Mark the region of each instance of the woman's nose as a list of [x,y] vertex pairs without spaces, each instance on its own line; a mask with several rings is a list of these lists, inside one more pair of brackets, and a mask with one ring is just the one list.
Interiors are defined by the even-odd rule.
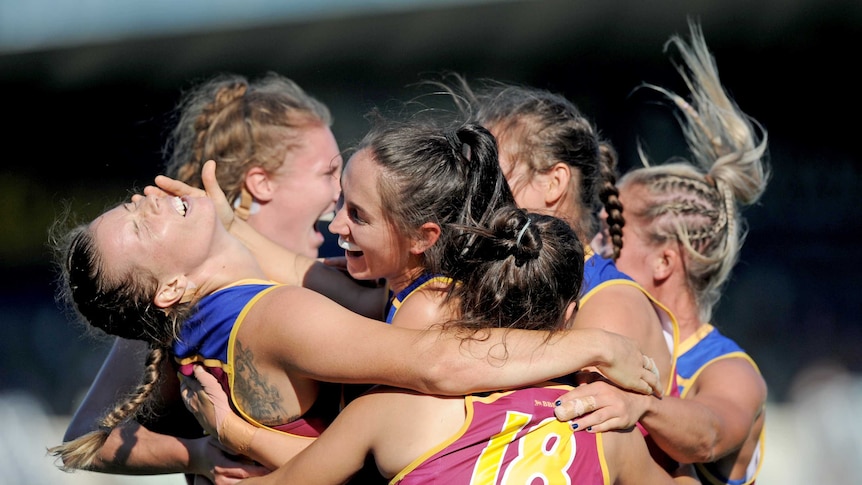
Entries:
[[339,204],[334,216],[328,227],[330,233],[338,235],[342,235],[346,234],[346,224],[344,223],[345,211],[343,207]]

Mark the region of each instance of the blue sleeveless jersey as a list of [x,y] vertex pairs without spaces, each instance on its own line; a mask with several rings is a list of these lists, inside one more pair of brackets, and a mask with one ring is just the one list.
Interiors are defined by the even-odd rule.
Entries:
[[[678,386],[680,397],[684,398],[699,375],[707,366],[719,360],[730,358],[741,358],[747,360],[759,373],[759,369],[753,360],[736,342],[722,334],[710,324],[704,324],[692,335],[680,344],[680,354],[677,359]],[[703,484],[718,485],[753,485],[761,467],[765,440],[765,427],[760,434],[758,446],[747,469],[745,478],[738,480],[730,480],[721,475],[711,463],[695,464],[696,471]]]
[[587,295],[599,285],[612,280],[621,280],[634,281],[631,277],[619,270],[612,259],[606,258],[594,253],[586,259],[584,265],[584,276],[581,293],[581,298]]
[[183,375],[192,375],[192,365],[203,364],[219,381],[227,394],[232,405],[246,420],[260,427],[266,427],[298,436],[317,437],[335,416],[337,401],[331,394],[335,391],[328,386],[322,386],[315,404],[299,419],[279,425],[265,426],[251,417],[235,400],[232,391],[235,377],[233,349],[236,343],[236,335],[248,311],[262,296],[281,285],[272,282],[259,280],[242,280],[231,286],[215,292],[201,299],[196,305],[193,313],[182,325],[179,338],[171,349]]
[[415,292],[420,290],[426,286],[433,283],[442,283],[446,285],[451,284],[451,279],[444,276],[427,273],[423,273],[404,289],[395,294],[390,291],[390,297],[387,309],[386,323],[391,324],[396,313],[406,299]]

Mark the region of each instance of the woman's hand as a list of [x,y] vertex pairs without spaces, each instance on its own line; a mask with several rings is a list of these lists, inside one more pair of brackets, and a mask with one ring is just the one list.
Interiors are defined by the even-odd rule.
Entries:
[[195,476],[195,484],[233,485],[244,479],[268,474],[270,470],[244,457],[234,456],[227,450],[212,436],[195,440],[190,447],[190,467]]
[[599,372],[612,382],[624,389],[630,390],[644,394],[653,394],[660,398],[662,394],[662,387],[659,370],[653,359],[641,352],[634,340],[612,332],[603,331],[599,334],[602,335],[602,341],[606,341],[602,346],[609,354],[608,361],[596,366]]
[[207,433],[218,437],[218,441],[235,454],[245,454],[257,429],[235,413],[229,404],[227,395],[217,380],[200,365],[194,365],[194,377],[182,376],[181,389],[183,400],[187,408],[195,417]]
[[235,218],[234,211],[219,185],[215,174],[216,164],[215,160],[209,160],[202,166],[202,177],[204,189],[193,187],[185,183],[163,175],[156,176],[155,180],[156,186],[148,186],[144,188],[144,195],[164,195],[198,197],[209,197],[215,205],[219,218],[226,229],[230,230]]
[[572,428],[577,431],[586,430],[592,432],[600,432],[612,430],[623,430],[632,428],[642,416],[646,410],[646,399],[655,399],[649,395],[639,394],[621,389],[608,382],[604,377],[596,372],[579,373],[578,379],[579,384],[576,388],[561,396],[558,401],[562,404],[555,407],[555,415],[561,421],[572,421]]

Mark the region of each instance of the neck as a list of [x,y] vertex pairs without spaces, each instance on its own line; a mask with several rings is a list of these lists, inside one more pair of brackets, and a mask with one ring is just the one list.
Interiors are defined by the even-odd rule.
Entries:
[[678,321],[680,334],[680,340],[683,340],[695,332],[703,323],[700,321],[698,308],[693,297],[687,287],[681,287],[673,288],[667,285],[662,285],[648,290],[656,298],[672,312]]
[[415,266],[417,267],[410,268],[395,277],[387,278],[387,282],[391,291],[396,294],[407,287],[417,278],[422,275],[425,270],[425,268],[421,266]]
[[243,279],[269,279],[253,256],[238,240],[236,245],[230,246],[225,250],[212,255],[205,262],[190,278],[197,286],[195,298],[199,299]]

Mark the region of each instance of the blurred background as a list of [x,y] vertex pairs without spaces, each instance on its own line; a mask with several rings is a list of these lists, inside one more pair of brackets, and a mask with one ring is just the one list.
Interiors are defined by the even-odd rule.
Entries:
[[128,0],[0,0],[0,89],[3,101],[0,233],[0,319],[0,483],[183,484],[181,476],[127,477],[58,471],[44,449],[60,442],[66,425],[105,356],[110,341],[86,336],[55,303],[47,229],[68,203],[82,217],[96,214],[163,171],[162,148],[171,125],[170,113],[184,89],[219,72],[235,72],[254,77],[273,70],[288,76],[329,106],[335,117],[333,130],[342,148],[349,148],[366,130],[365,111],[420,94],[414,83],[444,71],[527,84],[563,93],[588,114],[621,154],[621,171],[637,165],[636,144],[639,140],[654,161],[687,154],[671,110],[632,90],[644,81],[685,93],[685,88],[662,48],[671,34],[687,35],[687,17],[699,19],[726,88],[739,105],[767,129],[773,177],[760,203],[746,212],[751,232],[713,323],[744,346],[759,364],[770,388],[763,484],[855,483],[862,471],[862,426],[856,416],[862,407],[862,328],[858,290],[862,277],[862,219],[857,215],[862,169],[858,146],[860,100],[858,66],[862,3],[852,0],[671,1],[509,0],[252,0],[150,0],[144,3]]

